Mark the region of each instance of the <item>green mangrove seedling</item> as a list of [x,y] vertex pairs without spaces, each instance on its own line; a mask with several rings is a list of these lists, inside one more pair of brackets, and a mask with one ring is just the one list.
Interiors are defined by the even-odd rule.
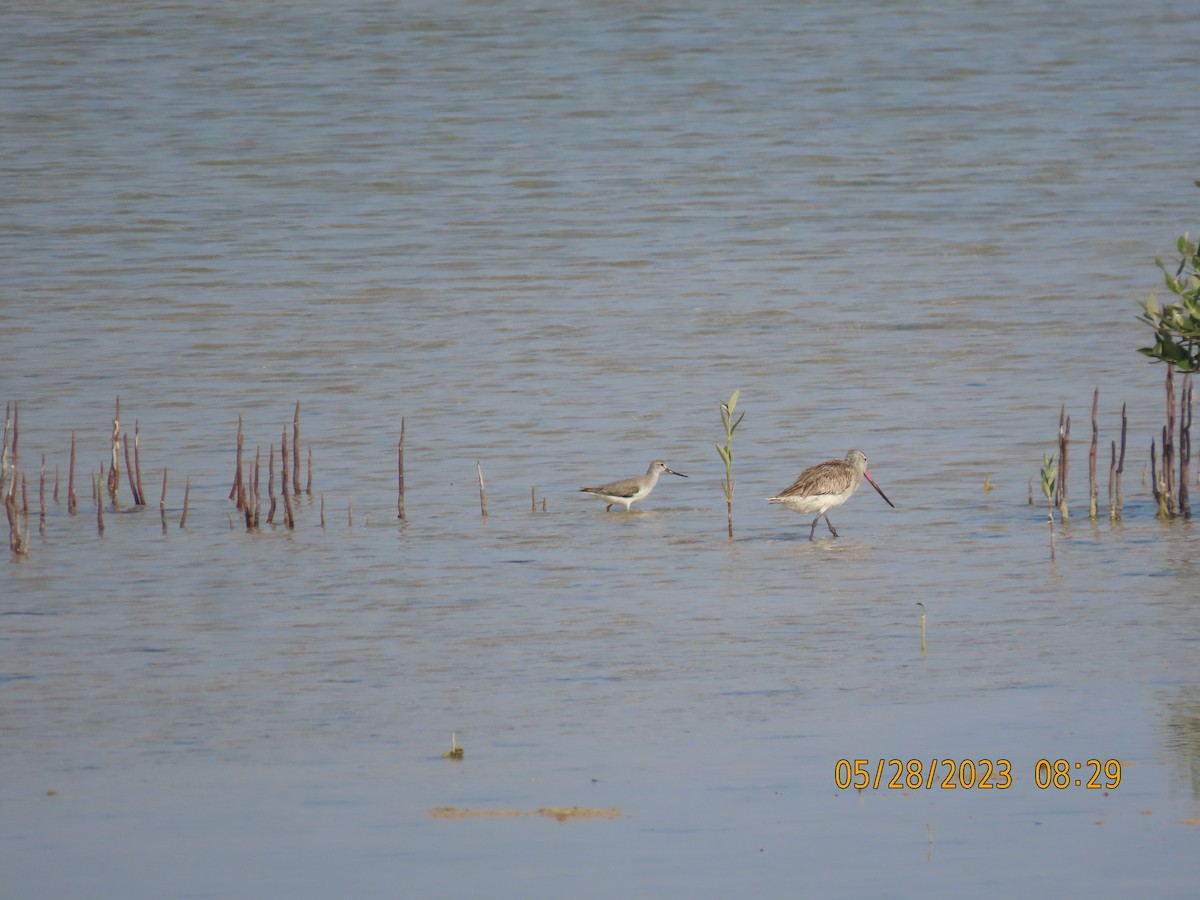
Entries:
[[733,417],[740,391],[735,389],[728,402],[720,403],[721,416],[726,434],[726,438],[724,446],[717,444],[716,449],[724,463],[726,475],[722,486],[727,503],[728,535],[733,538],[732,502],[734,490],[734,483],[732,477],[732,436],[745,415],[744,410],[735,421]]
[[1044,461],[1040,472],[1043,492],[1048,505],[1048,522],[1050,530],[1050,543],[1051,561],[1055,558],[1054,515],[1054,502],[1057,484],[1058,468],[1055,464],[1055,456],[1044,454]]

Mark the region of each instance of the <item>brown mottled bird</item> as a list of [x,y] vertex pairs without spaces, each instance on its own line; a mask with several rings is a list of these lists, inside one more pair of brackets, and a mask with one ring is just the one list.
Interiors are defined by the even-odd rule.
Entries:
[[813,466],[803,471],[790,486],[774,497],[768,498],[768,502],[782,504],[794,511],[804,514],[816,513],[810,532],[810,542],[813,538],[817,523],[824,517],[831,533],[836,537],[837,533],[827,515],[828,510],[841,506],[854,494],[865,477],[888,504],[895,507],[867,470],[867,457],[861,450],[850,449],[842,460],[829,460]]
[[645,475],[626,478],[597,487],[586,487],[579,489],[608,502],[606,511],[610,511],[613,505],[622,504],[627,512],[631,504],[648,496],[655,486],[661,473],[666,473],[686,477],[683,473],[678,473],[667,467],[663,460],[654,460],[650,465]]

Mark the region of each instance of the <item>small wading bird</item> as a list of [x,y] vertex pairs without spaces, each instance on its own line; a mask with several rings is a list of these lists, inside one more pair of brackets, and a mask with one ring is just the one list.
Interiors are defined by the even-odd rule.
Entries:
[[626,478],[597,487],[585,487],[580,490],[607,501],[606,512],[610,510],[614,504],[622,504],[627,512],[631,504],[648,496],[654,488],[661,473],[666,473],[684,477],[688,476],[671,470],[662,460],[654,460],[650,465],[645,475]]
[[842,460],[829,460],[804,470],[789,487],[774,497],[768,498],[768,502],[782,504],[793,511],[804,514],[815,514],[810,531],[811,542],[818,522],[824,516],[832,536],[837,537],[837,533],[827,515],[828,510],[841,506],[856,492],[864,477],[890,506],[895,507],[867,470],[867,457],[861,450],[851,449]]

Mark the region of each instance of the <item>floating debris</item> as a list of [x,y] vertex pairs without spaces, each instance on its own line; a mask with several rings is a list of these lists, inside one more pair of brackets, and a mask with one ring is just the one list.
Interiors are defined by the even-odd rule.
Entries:
[[618,818],[622,816],[621,810],[614,808],[546,807],[531,811],[525,811],[517,809],[476,809],[452,807],[435,807],[430,809],[428,815],[433,818],[451,819],[466,818],[510,818],[536,815],[561,821],[566,821],[571,819]]
[[465,748],[458,746],[456,742],[456,734],[452,731],[452,736],[451,749],[443,753],[443,758],[459,760],[464,759]]

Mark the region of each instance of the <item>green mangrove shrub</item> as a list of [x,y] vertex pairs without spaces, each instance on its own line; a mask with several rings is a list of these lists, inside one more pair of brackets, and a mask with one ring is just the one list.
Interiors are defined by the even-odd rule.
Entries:
[[1188,373],[1200,371],[1200,254],[1195,243],[1185,234],[1178,239],[1177,245],[1180,261],[1173,271],[1156,257],[1156,263],[1163,274],[1165,285],[1177,299],[1164,305],[1153,294],[1141,304],[1143,309],[1140,320],[1154,330],[1155,343],[1151,346],[1139,348],[1138,352]]

